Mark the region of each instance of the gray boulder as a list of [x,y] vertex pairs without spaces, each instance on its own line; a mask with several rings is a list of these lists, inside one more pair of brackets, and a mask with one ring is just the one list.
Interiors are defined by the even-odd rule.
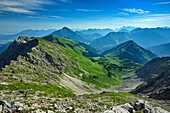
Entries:
[[22,108],[24,108],[22,103],[18,102],[9,102],[4,100],[0,100],[0,112],[7,112],[20,111],[24,109]]
[[142,111],[144,113],[169,113],[169,112],[159,107],[154,107],[150,105],[149,105],[147,101],[139,100],[138,99],[135,103],[131,102],[132,103],[128,103],[121,105],[117,106],[113,106],[112,109],[107,110],[103,113],[136,113],[136,111]]
[[129,113],[129,111],[125,109],[120,106],[114,106],[113,105],[112,110],[107,110],[103,113]]

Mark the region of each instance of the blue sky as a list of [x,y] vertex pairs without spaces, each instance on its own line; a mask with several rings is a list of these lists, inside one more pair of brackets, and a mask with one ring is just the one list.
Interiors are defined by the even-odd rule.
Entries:
[[16,33],[22,30],[29,29],[57,29],[61,28],[65,26],[76,29],[77,28],[81,29],[94,28],[110,28],[114,29],[123,26],[149,27],[170,26],[170,0],[0,0],[0,34],[9,33]]

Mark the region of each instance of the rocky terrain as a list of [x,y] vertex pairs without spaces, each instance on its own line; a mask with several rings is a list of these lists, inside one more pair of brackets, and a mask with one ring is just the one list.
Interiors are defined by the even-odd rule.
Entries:
[[151,98],[159,99],[170,100],[170,67],[170,57],[161,57],[163,58],[158,58],[154,59],[147,63],[143,67],[138,70],[137,71],[136,73],[138,77],[145,78],[145,80],[146,82],[137,87],[133,92],[134,93],[141,93],[147,95]]
[[74,112],[79,113],[77,112],[86,113],[84,112],[93,113],[103,113],[101,112],[108,113],[133,113],[142,111],[145,113],[170,113],[160,107],[169,108],[158,103],[147,100],[147,101],[143,98],[126,93],[125,93],[103,92],[99,94],[89,94],[77,96],[63,98],[59,98],[46,96],[41,96],[41,93],[44,93],[39,91],[34,94],[26,94],[26,92],[19,90],[20,91],[15,91],[3,90],[0,95],[1,100],[0,101],[0,111],[12,112],[24,112],[41,113],[39,112],[47,113],[51,113],[58,112],[63,113],[70,112]]

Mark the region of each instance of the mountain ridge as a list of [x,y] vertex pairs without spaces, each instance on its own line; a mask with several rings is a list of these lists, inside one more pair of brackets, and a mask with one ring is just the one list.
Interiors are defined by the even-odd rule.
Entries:
[[104,67],[96,62],[92,62],[89,58],[85,57],[82,55],[77,53],[70,49],[60,45],[52,43],[44,39],[40,38],[36,38],[32,39],[27,37],[19,37],[9,46],[7,50],[0,55],[0,66],[1,70],[0,73],[1,79],[1,83],[11,84],[20,83],[21,81],[25,83],[30,83],[41,85],[45,85],[49,84],[58,85],[63,87],[77,94],[82,94],[90,92],[95,91],[99,88],[105,87],[109,87],[112,85],[120,84],[121,80],[113,76],[109,77],[108,72]]
[[70,38],[65,38],[53,35],[50,35],[42,38],[44,39],[54,43],[58,44],[71,49],[78,53],[83,55],[87,57],[93,57],[98,56],[98,52],[100,52],[94,48],[89,46],[89,45],[79,42],[78,42],[74,40],[68,39]]
[[129,39],[131,39],[131,34],[126,32],[111,32],[109,33],[103,37],[100,38],[92,41],[90,44],[92,46],[96,47],[101,50],[104,51],[109,49],[112,48],[112,47],[117,45],[128,40]]
[[146,50],[138,45],[132,40],[130,40],[117,46],[112,48],[111,49],[106,51],[101,54],[103,56],[113,58],[115,57],[121,59],[119,60],[125,59],[129,59],[135,62],[140,64],[144,64],[150,60],[158,56],[154,54],[148,50]]

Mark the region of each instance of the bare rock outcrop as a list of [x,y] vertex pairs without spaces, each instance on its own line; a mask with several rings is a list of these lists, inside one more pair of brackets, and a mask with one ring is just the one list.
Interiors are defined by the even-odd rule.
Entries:
[[141,78],[145,78],[145,83],[142,84],[137,87],[132,93],[137,94],[137,93],[141,93],[150,97],[151,98],[159,99],[170,100],[170,67],[170,57],[164,57],[162,58],[158,58],[154,59],[146,64],[136,72],[137,76]]

